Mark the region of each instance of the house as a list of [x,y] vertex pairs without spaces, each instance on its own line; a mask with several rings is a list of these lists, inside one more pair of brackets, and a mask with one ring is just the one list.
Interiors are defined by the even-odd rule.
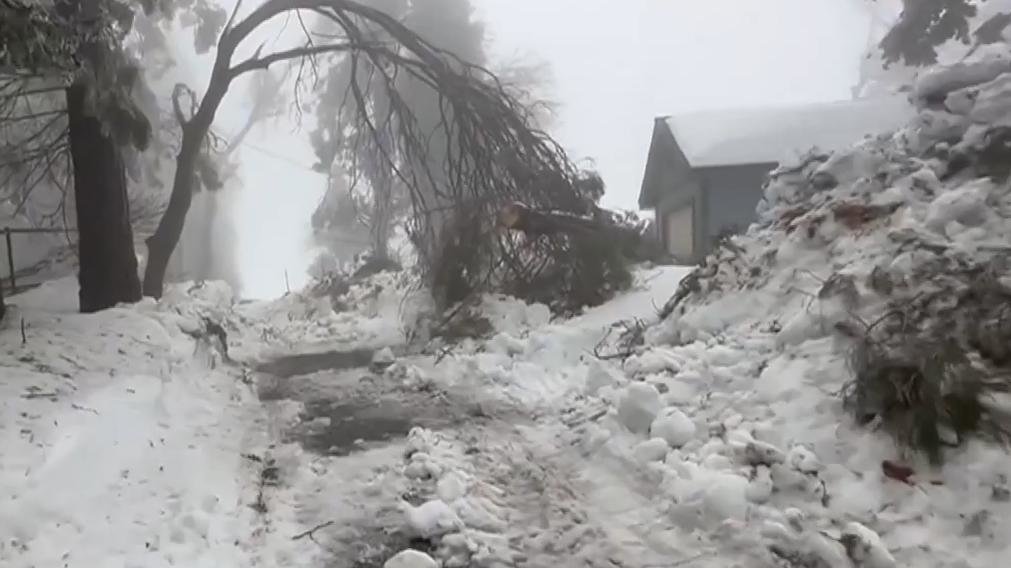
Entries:
[[756,207],[762,197],[766,176],[781,160],[805,153],[813,148],[826,151],[847,147],[867,136],[891,131],[907,123],[916,113],[904,96],[877,99],[814,104],[802,106],[693,113],[656,119],[639,199],[640,209],[654,209],[657,235],[669,253],[680,262],[698,262],[710,251],[715,241],[725,233],[745,230],[756,218]]

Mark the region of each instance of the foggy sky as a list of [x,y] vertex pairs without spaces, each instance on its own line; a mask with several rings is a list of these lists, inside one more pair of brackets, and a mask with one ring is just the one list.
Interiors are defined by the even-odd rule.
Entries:
[[488,22],[493,54],[511,56],[528,52],[551,63],[555,80],[553,97],[563,106],[554,132],[575,158],[594,157],[608,187],[604,205],[635,209],[654,117],[688,111],[771,104],[782,104],[849,99],[851,87],[857,82],[860,59],[866,45],[869,15],[861,0],[603,0],[474,0],[480,16]]

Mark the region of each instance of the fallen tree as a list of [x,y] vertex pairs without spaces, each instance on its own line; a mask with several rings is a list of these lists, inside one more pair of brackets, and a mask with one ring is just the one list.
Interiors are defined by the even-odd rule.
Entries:
[[[170,202],[159,226],[148,242],[149,258],[144,280],[145,295],[161,296],[166,264],[180,237],[194,189],[200,155],[216,113],[234,80],[246,73],[289,61],[300,69],[294,81],[317,97],[336,97],[352,109],[351,118],[329,136],[352,136],[350,147],[364,148],[371,159],[363,162],[361,150],[345,160],[352,177],[365,175],[367,168],[381,167],[406,188],[412,206],[407,228],[418,253],[418,265],[440,309],[464,301],[482,291],[496,289],[537,300],[546,279],[581,288],[595,288],[599,293],[581,293],[566,301],[552,303],[558,309],[572,308],[579,302],[597,303],[629,280],[619,249],[601,239],[595,244],[608,252],[602,255],[568,235],[554,234],[523,242],[496,228],[498,212],[506,204],[520,200],[535,209],[587,214],[595,208],[596,188],[586,184],[560,146],[535,126],[533,115],[491,72],[435,47],[398,20],[379,10],[352,0],[268,0],[241,19],[234,11],[222,33],[207,91],[185,112],[181,101],[190,90],[181,87],[174,100],[183,135]],[[264,54],[262,46],[244,60],[235,61],[240,45],[274,18],[299,18],[303,12],[314,14],[328,28],[318,33],[304,27],[304,44]],[[441,120],[435,126],[422,126],[403,92],[419,88],[430,89]],[[314,75],[322,65],[349,61],[350,77],[343,90],[314,90]],[[435,160],[429,151],[436,138],[444,149]],[[377,90],[381,91],[382,105],[372,104]]]
[[[603,303],[615,292],[631,284],[631,275],[627,268],[630,263],[653,262],[669,262],[670,258],[651,234],[646,224],[638,220],[596,207],[586,216],[558,210],[538,210],[515,201],[503,207],[499,215],[499,225],[513,235],[513,244],[523,264],[516,271],[529,270],[525,277],[512,281],[507,291],[512,294],[547,304],[556,312],[573,312],[584,306]],[[554,241],[564,241],[568,254],[560,259],[544,252],[543,245]]]

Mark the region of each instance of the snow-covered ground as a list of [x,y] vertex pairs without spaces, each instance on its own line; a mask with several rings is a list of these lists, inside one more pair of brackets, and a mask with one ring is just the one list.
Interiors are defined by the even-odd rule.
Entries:
[[14,305],[0,333],[0,535],[0,564],[7,566],[239,566],[259,554],[248,530],[257,516],[249,506],[254,466],[241,456],[256,451],[258,440],[251,425],[259,412],[251,387],[238,380],[233,369],[214,364],[214,353],[199,347],[183,332],[199,325],[196,313],[213,314],[223,303],[212,288],[172,294],[158,306],[151,302],[90,315],[76,314],[76,280],[55,281],[8,301]]
[[[673,347],[657,313],[689,269],[657,268],[637,272],[637,288],[572,320],[551,322],[547,310],[505,298],[487,298],[483,311],[497,328],[491,340],[466,341],[449,351],[398,356],[386,371],[317,369],[280,378],[249,371],[257,361],[287,354],[394,345],[403,340],[404,281],[384,276],[350,312],[334,313],[307,295],[292,295],[274,302],[232,305],[223,287],[176,288],[164,301],[84,316],[60,307],[56,299],[72,289],[72,281],[53,284],[12,300],[18,307],[4,329],[0,478],[4,566],[381,566],[399,551],[414,546],[426,554],[400,555],[390,568],[422,566],[432,557],[445,566],[775,566],[777,556],[800,566],[998,566],[1009,510],[993,499],[999,474],[1011,466],[1002,450],[980,443],[971,445],[936,474],[943,485],[899,483],[880,474],[880,460],[897,458],[888,437],[852,426],[835,393],[847,374],[827,338],[786,345],[748,321]],[[390,438],[330,449],[306,444],[341,416],[313,410],[320,402],[375,404],[393,421]],[[229,364],[209,345],[191,338],[204,317],[228,323],[230,354],[246,364]],[[646,343],[623,362],[616,339],[638,319],[649,327]],[[844,548],[848,533],[885,561],[853,563]],[[283,382],[284,395],[261,402],[256,396],[271,380]],[[20,318],[25,318],[27,343],[21,342]],[[378,415],[360,414],[364,426]]]
[[[55,282],[14,298],[0,336],[0,564],[14,566],[544,567],[548,566],[647,567],[986,568],[1006,565],[1011,529],[1011,459],[1005,448],[982,437],[968,437],[945,451],[943,465],[934,465],[871,424],[859,427],[842,402],[857,334],[881,342],[882,316],[900,305],[934,309],[916,323],[923,334],[952,313],[947,304],[923,307],[924,298],[958,297],[961,311],[972,308],[974,280],[997,298],[1011,297],[1008,263],[1011,205],[1002,134],[1011,106],[1006,62],[928,74],[913,92],[930,103],[910,128],[826,157],[783,167],[772,176],[757,225],[716,252],[699,271],[673,267],[639,269],[634,289],[573,319],[553,320],[546,308],[501,297],[485,297],[480,310],[494,329],[488,337],[446,345],[420,343],[410,330],[426,306],[407,273],[377,275],[332,298],[318,289],[267,302],[234,302],[225,286],[175,285],[163,300],[79,316],[64,300],[76,294],[72,281]],[[958,322],[962,333],[979,323],[998,338],[1009,330],[999,316],[990,322]],[[995,357],[1007,347],[978,338],[970,347]],[[226,355],[213,337],[215,323],[228,333]]]
[[[688,269],[657,269],[640,274],[642,287],[573,321],[549,323],[547,310],[503,298],[487,300],[488,315],[502,332],[488,343],[476,341],[459,346],[456,353],[404,357],[362,386],[361,372],[328,370],[292,377],[285,398],[261,402],[256,395],[272,377],[251,371],[257,362],[286,354],[403,344],[404,279],[378,276],[347,313],[334,313],[326,301],[295,294],[276,301],[234,305],[224,285],[175,286],[160,303],[148,302],[91,315],[74,314],[75,281],[62,279],[8,300],[13,307],[2,330],[3,372],[0,376],[0,528],[0,561],[10,566],[278,566],[339,566],[351,556],[381,564],[415,537],[443,536],[446,514],[467,531],[442,539],[434,556],[488,565],[530,555],[529,566],[577,548],[580,557],[623,556],[628,536],[608,519],[638,494],[608,481],[611,465],[589,464],[577,448],[556,457],[556,444],[576,443],[571,427],[585,420],[577,413],[602,409],[569,407],[583,398],[584,375],[596,359],[591,353],[614,319],[656,318],[656,311]],[[336,455],[305,447],[305,435],[320,419],[303,424],[306,402],[353,397],[357,400],[401,401],[388,412],[404,422],[394,439]],[[229,334],[229,355],[240,362],[226,361],[213,341],[197,340],[205,318],[223,324]],[[601,533],[596,546],[579,547],[583,522]],[[601,492],[600,502],[583,512],[583,491]],[[431,426],[405,435],[413,423]],[[650,522],[643,508],[636,522]],[[294,538],[320,524],[318,532]],[[543,535],[528,531],[540,524]]]
[[[487,298],[482,310],[498,331],[490,340],[466,341],[450,350],[400,357],[379,376],[366,372],[324,370],[285,378],[289,398],[266,403],[282,430],[306,432],[329,428],[337,416],[304,415],[322,399],[386,407],[388,416],[421,425],[402,438],[364,444],[356,451],[313,452],[296,443],[283,444],[274,451],[285,489],[277,495],[277,509],[308,528],[324,525],[312,535],[320,545],[320,559],[308,559],[306,566],[317,566],[326,559],[351,554],[372,559],[397,551],[390,546],[420,538],[433,546],[430,552],[447,566],[543,566],[560,562],[590,566],[662,566],[695,553],[692,538],[664,521],[653,492],[636,463],[627,463],[637,435],[617,433],[625,441],[606,451],[598,449],[587,425],[608,415],[607,401],[587,396],[587,380],[621,382],[619,368],[599,361],[593,350],[607,347],[614,323],[657,320],[657,311],[689,268],[662,268],[639,271],[637,288],[573,320],[553,322],[544,306],[531,306],[506,298]],[[312,327],[296,322],[278,333],[290,337],[293,329],[307,334],[301,345],[315,343],[320,326],[363,324],[359,333],[345,327],[346,348],[387,345],[401,327],[391,313],[404,304],[398,283],[390,279],[365,312],[388,314],[380,319],[315,314]],[[290,296],[288,306],[312,301]],[[339,344],[317,344],[317,351],[331,350]],[[366,423],[373,418],[363,414],[355,418]],[[399,535],[378,538],[391,530]]]

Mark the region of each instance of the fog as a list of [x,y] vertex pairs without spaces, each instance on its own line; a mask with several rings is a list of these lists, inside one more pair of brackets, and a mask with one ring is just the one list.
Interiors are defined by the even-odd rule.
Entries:
[[[234,175],[221,190],[197,193],[194,198],[181,241],[173,258],[171,277],[176,280],[205,279],[224,279],[247,298],[269,298],[303,287],[309,280],[307,268],[316,254],[309,218],[325,192],[325,176],[311,169],[314,157],[305,129],[289,104],[289,111],[274,119],[257,122],[231,157],[238,167]],[[210,76],[213,53],[200,57],[193,54],[192,41],[187,32],[179,30],[174,36],[176,65],[167,78],[159,82],[167,100],[171,83],[182,82],[201,92]],[[239,132],[250,118],[249,78],[234,82],[216,117],[214,130],[227,139]],[[263,34],[275,34],[274,40],[283,45],[282,23],[278,23]],[[294,84],[288,84],[284,94],[290,99]],[[219,2],[224,7],[232,8],[229,2]]]
[[861,57],[866,46],[870,15],[866,0],[628,0],[618,3],[607,0],[474,0],[479,16],[488,22],[493,57],[530,52],[546,60],[554,71],[554,98],[561,102],[556,135],[577,157],[593,157],[609,187],[603,204],[614,207],[635,208],[654,117],[687,111],[849,99],[859,76]]
[[[445,17],[448,7],[468,0],[429,0],[418,9],[424,34],[452,48],[466,35],[482,39],[491,67],[516,58],[548,63],[552,76],[546,95],[559,104],[553,131],[576,159],[592,158],[609,188],[603,204],[634,210],[654,117],[692,110],[847,99],[858,79],[871,14],[860,0],[817,1],[803,0],[710,0],[705,2],[633,0],[618,3],[602,0],[474,0],[475,16],[486,24],[461,28],[459,19]],[[307,284],[309,266],[320,252],[308,222],[325,193],[326,177],[311,170],[315,157],[307,135],[314,117],[289,114],[256,126],[235,156],[240,165],[237,176],[224,191],[195,198],[180,253],[173,263],[177,277],[226,277],[245,297],[272,297]],[[179,35],[179,67],[173,74],[201,92],[210,73],[211,57],[194,57],[187,36]],[[214,129],[225,135],[239,131],[247,118],[249,105],[243,85],[235,85],[220,110]],[[213,247],[207,244],[207,224],[214,226]],[[270,33],[282,32],[279,21]]]

